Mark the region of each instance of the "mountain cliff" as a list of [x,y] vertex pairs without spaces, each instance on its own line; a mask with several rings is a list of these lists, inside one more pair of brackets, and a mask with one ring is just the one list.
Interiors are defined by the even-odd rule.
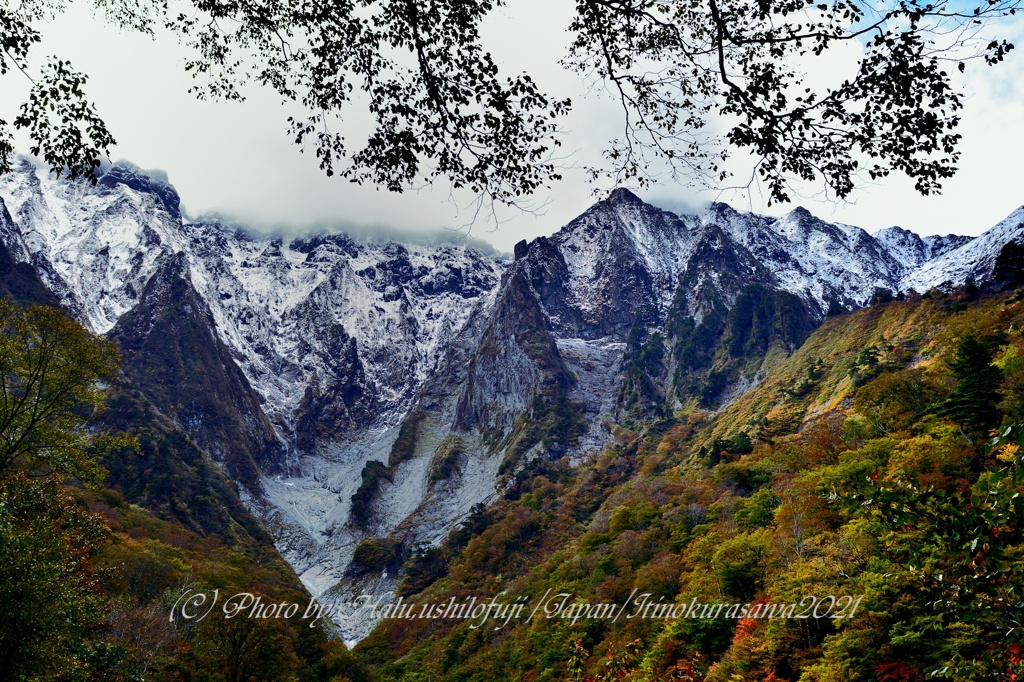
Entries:
[[[0,275],[6,288],[60,303],[93,331],[115,338],[122,348],[126,376],[240,484],[242,497],[271,530],[278,546],[312,592],[325,601],[343,602],[354,593],[394,589],[403,559],[439,541],[476,506],[512,494],[535,463],[564,458],[577,465],[610,440],[617,425],[654,422],[687,407],[719,408],[758,383],[776,363],[793,353],[829,312],[863,306],[878,296],[972,282],[997,286],[1016,276],[1024,235],[1020,210],[981,237],[921,237],[896,227],[876,233],[820,220],[801,208],[775,219],[713,204],[700,215],[677,215],[645,203],[627,190],[616,190],[553,235],[518,244],[512,260],[459,243],[372,243],[329,232],[295,238],[263,237],[217,220],[186,220],[174,188],[125,165],[112,167],[93,185],[56,181],[26,161],[0,181]],[[361,637],[371,624],[340,620],[347,637]]]

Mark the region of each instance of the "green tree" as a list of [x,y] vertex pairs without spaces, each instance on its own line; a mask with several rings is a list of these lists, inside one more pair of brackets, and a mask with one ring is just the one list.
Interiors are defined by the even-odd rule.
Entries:
[[[949,73],[975,57],[997,64],[1013,45],[978,33],[986,24],[1015,13],[1019,0],[985,0],[975,3],[917,0],[840,0],[829,3],[801,0],[576,0],[565,67],[622,102],[623,131],[606,149],[607,164],[590,172],[643,184],[665,167],[671,175],[717,182],[727,176],[721,163],[730,147],[748,151],[773,200],[787,200],[789,179],[820,180],[840,198],[849,194],[859,173],[876,178],[897,170],[914,179],[917,190],[928,195],[956,171],[959,114],[964,102]],[[291,111],[289,133],[298,145],[312,148],[323,170],[358,183],[370,182],[397,192],[441,177],[494,201],[509,203],[560,178],[555,156],[571,101],[544,92],[528,74],[505,75],[484,45],[482,24],[503,3],[490,0],[367,0],[329,3],[263,2],[91,0],[101,14],[123,28],[152,35],[167,29],[191,49],[185,68],[196,77],[195,95],[241,101],[247,83],[271,89]],[[0,73],[35,73],[31,91],[12,127],[28,130],[35,151],[55,170],[89,177],[113,139],[83,92],[84,76],[57,57],[35,72],[28,57],[47,21],[66,7],[62,0],[33,0],[0,6]],[[336,123],[355,109],[365,110],[373,123],[364,141],[353,144]],[[822,54],[853,44],[850,68],[814,73],[815,62]],[[11,125],[0,120],[0,172],[11,168]],[[715,132],[723,116],[729,123],[723,136]]]
[[1021,454],[1022,428],[1017,424],[998,439],[992,454],[1004,466],[983,472],[968,491],[960,492],[919,486],[901,476],[880,480],[876,473],[864,493],[851,496],[853,513],[875,523],[884,552],[895,571],[877,563],[879,572],[894,573],[893,579],[913,585],[915,621],[908,624],[909,631],[916,631],[942,646],[927,647],[933,668],[929,676],[956,679],[1013,679],[1024,672],[1019,653],[1024,643],[1022,609],[1024,605],[1024,496],[1024,459]]
[[61,311],[43,306],[16,307],[0,299],[0,480],[17,467],[59,472],[87,481],[96,481],[105,474],[95,457],[106,448],[131,444],[129,439],[89,431],[84,427],[89,414],[101,406],[105,397],[102,382],[111,382],[117,374],[118,354],[114,344],[95,337]]
[[98,518],[77,504],[61,485],[64,474],[93,483],[105,474],[95,459],[107,445],[127,446],[131,439],[90,432],[85,427],[86,419],[104,400],[101,382],[115,377],[118,356],[113,345],[92,335],[59,310],[40,306],[18,308],[0,299],[0,680],[86,680],[118,666],[124,652],[103,642],[104,603],[91,562],[107,531]]
[[854,404],[858,413],[864,416],[875,430],[880,433],[887,433],[908,427],[935,407],[937,392],[920,368],[909,369],[886,372],[861,387],[856,394]]
[[295,669],[298,664],[291,641],[288,637],[281,620],[247,617],[243,614],[230,619],[222,617],[209,618],[200,627],[200,633],[193,643],[200,663],[196,679],[213,682],[248,682],[256,679],[270,681],[295,679]]
[[735,434],[730,445],[730,451],[736,454],[750,454],[753,450],[753,444],[746,432],[740,431]]
[[91,562],[107,531],[96,517],[80,507],[63,490],[57,479],[30,480],[22,474],[13,474],[0,482],[0,680],[90,680],[90,673],[117,661],[120,656],[103,642],[104,603]]
[[1001,389],[1003,397],[999,407],[1011,420],[1024,421],[1024,347],[1017,345],[1008,345],[1005,350],[1004,355],[999,365],[1003,371],[1004,379]]
[[993,354],[991,349],[973,334],[967,334],[961,339],[949,365],[956,382],[954,389],[940,407],[940,414],[954,421],[964,432],[985,435],[1000,424],[1001,415],[997,407],[999,399],[997,392],[1003,376],[1000,368],[992,364]]

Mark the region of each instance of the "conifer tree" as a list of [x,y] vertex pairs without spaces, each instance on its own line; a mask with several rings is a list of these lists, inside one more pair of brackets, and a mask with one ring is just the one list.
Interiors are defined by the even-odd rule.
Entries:
[[999,397],[997,393],[1002,377],[1002,371],[992,363],[993,355],[991,349],[973,334],[967,334],[961,340],[949,365],[956,381],[956,386],[940,408],[940,414],[952,420],[965,432],[983,435],[1000,424],[1000,414],[997,408]]

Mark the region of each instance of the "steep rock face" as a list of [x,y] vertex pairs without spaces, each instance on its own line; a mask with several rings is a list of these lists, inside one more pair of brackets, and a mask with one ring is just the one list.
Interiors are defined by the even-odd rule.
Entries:
[[549,239],[539,238],[529,245],[522,263],[550,321],[553,332],[562,337],[592,340],[609,336],[624,339],[634,325],[655,325],[664,315],[675,291],[680,269],[688,259],[697,222],[693,216],[683,218],[646,204],[626,189],[617,189],[605,200],[597,203]]
[[926,262],[935,259],[963,246],[972,241],[974,237],[950,234],[948,235],[929,235],[922,238],[925,246],[925,252]]
[[175,190],[132,169],[114,166],[95,185],[57,182],[24,160],[17,172],[0,179],[0,191],[15,216],[4,237],[16,262],[30,264],[61,303],[94,331],[106,334],[123,314],[139,305],[141,293],[163,259],[178,252],[186,255],[190,283],[212,312],[215,332],[262,399],[262,406],[294,460],[296,441],[327,436],[333,422],[313,417],[341,417],[332,436],[337,437],[352,425],[395,424],[444,351],[447,339],[462,327],[472,306],[468,304],[496,286],[503,262],[464,245],[357,244],[344,235],[317,235],[291,240],[253,238],[244,230],[215,221],[182,222]]
[[[359,357],[356,339],[348,335],[343,326],[332,322],[327,330],[318,330],[317,338],[325,340],[323,356],[322,379],[320,372],[314,372],[295,415],[296,445],[300,451],[311,452],[315,450],[316,443],[328,441],[337,434],[350,432],[369,426],[378,408],[376,394],[369,390],[362,363]],[[312,351],[308,341],[302,341],[306,346],[300,352],[309,355]]]
[[995,261],[992,272],[992,283],[995,289],[1020,287],[1024,282],[1024,235],[1020,235],[1012,241],[1006,244],[1001,250]]
[[562,362],[545,316],[523,266],[517,263],[505,279],[490,317],[490,321],[472,358],[465,386],[456,411],[456,428],[461,431],[477,430],[505,432],[527,407],[535,395],[544,392],[565,394],[575,381]]
[[664,395],[673,407],[694,399],[703,406],[714,407],[757,382],[762,373],[761,363],[773,346],[790,354],[815,327],[819,317],[816,311],[818,300],[810,297],[809,301],[781,288],[779,280],[744,246],[730,239],[727,232],[714,223],[708,226],[684,272],[665,326],[665,372],[649,375],[655,385],[661,385]]
[[906,267],[880,243],[860,228],[822,221],[800,207],[779,218],[770,219],[738,212],[722,204],[714,204],[709,211],[709,218],[749,251],[763,266],[773,273],[780,288],[799,297],[820,315],[834,302],[848,308],[867,303],[877,289],[894,290]]
[[716,304],[727,308],[731,307],[740,289],[747,283],[759,283],[775,287],[779,286],[776,277],[744,244],[738,242],[715,221],[702,226],[698,236],[694,241],[690,256],[682,269],[670,311],[675,318],[690,317],[698,324],[715,309]]
[[24,247],[14,251],[9,244],[20,246],[12,219],[2,198],[0,198],[0,296],[21,305],[36,304],[55,306],[59,305],[59,300],[45,285],[36,270],[27,262],[16,260],[15,253],[19,251],[24,254]]
[[[626,190],[617,190],[554,235],[519,247],[513,272],[523,272],[523,280],[509,279],[498,296],[517,294],[517,309],[530,309],[535,299],[541,320],[531,317],[527,327],[548,329],[556,340],[557,359],[577,386],[589,386],[584,393],[571,388],[566,392],[585,408],[581,419],[591,426],[582,442],[590,446],[609,436],[606,424],[627,417],[648,418],[666,407],[677,406],[695,396],[712,407],[739,381],[756,381],[757,371],[742,377],[738,366],[756,366],[774,342],[788,352],[803,340],[821,316],[829,297],[841,296],[851,302],[867,298],[878,282],[843,292],[805,285],[806,281],[821,285],[816,271],[805,272],[807,260],[798,261],[789,254],[800,252],[793,244],[818,243],[815,230],[843,243],[848,252],[858,249],[843,231],[800,214],[795,220],[775,220],[739,213],[724,205],[713,205],[704,217],[681,217],[645,204]],[[729,320],[729,312],[746,287],[757,284],[770,293],[746,318]],[[756,331],[757,343],[737,342],[745,324],[756,321],[763,327],[782,327],[786,333],[764,335]],[[491,400],[508,392],[501,383],[473,380],[472,389]],[[515,377],[534,377],[529,386],[539,386],[536,362],[532,373],[519,366]],[[743,351],[723,356],[717,351],[727,331],[729,346]],[[492,319],[516,326],[511,317],[496,306]],[[779,320],[764,319],[763,311],[769,308]],[[499,372],[485,371],[482,377],[501,377]],[[788,282],[795,291],[790,295],[783,287]],[[603,393],[604,400],[594,399],[593,392]],[[791,276],[798,269],[802,279]]]
[[273,472],[280,467],[282,448],[271,425],[260,409],[258,398],[222,341],[215,335],[212,316],[205,302],[197,295],[188,278],[188,267],[184,254],[178,253],[165,258],[144,288],[138,304],[121,317],[109,335],[122,350],[122,369],[134,385],[141,387],[161,412],[172,415],[198,444],[237,479],[251,489],[256,490],[262,472]]
[[107,333],[123,314],[134,307],[157,262],[168,251],[166,235],[176,222],[155,196],[139,193],[119,183],[101,183],[96,186],[54,181],[26,161],[21,161],[16,172],[0,178],[0,189],[16,226],[16,234],[4,238],[7,243],[17,247],[16,260],[31,264],[49,290],[56,295],[63,305],[95,333]]
[[114,189],[119,185],[123,185],[142,194],[148,194],[156,197],[164,210],[174,219],[180,219],[180,198],[175,188],[166,182],[154,178],[139,169],[127,165],[119,164],[108,169],[99,180],[100,185]]
[[[218,223],[201,222],[185,225],[196,287],[210,304],[219,334],[232,349],[241,367],[265,400],[265,408],[287,442],[310,444],[310,438],[342,438],[350,426],[382,428],[394,425],[408,409],[415,394],[435,367],[452,335],[465,324],[472,302],[496,286],[503,263],[468,247],[456,245],[357,244],[344,235],[323,235],[291,240],[257,240],[236,229]],[[328,414],[345,415],[338,423],[313,419],[311,413]],[[328,409],[324,401],[341,402]]]

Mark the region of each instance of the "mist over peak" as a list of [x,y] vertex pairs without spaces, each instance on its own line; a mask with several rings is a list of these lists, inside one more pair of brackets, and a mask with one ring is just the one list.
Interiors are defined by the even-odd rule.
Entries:
[[219,223],[230,231],[240,231],[255,240],[270,240],[278,238],[288,241],[299,238],[331,234],[345,234],[358,244],[377,245],[394,242],[427,246],[456,245],[470,247],[487,256],[500,256],[509,255],[482,238],[470,235],[464,230],[441,228],[407,229],[384,224],[362,224],[341,219],[290,223],[277,222],[262,223],[224,212],[207,212],[188,219],[192,223]]

